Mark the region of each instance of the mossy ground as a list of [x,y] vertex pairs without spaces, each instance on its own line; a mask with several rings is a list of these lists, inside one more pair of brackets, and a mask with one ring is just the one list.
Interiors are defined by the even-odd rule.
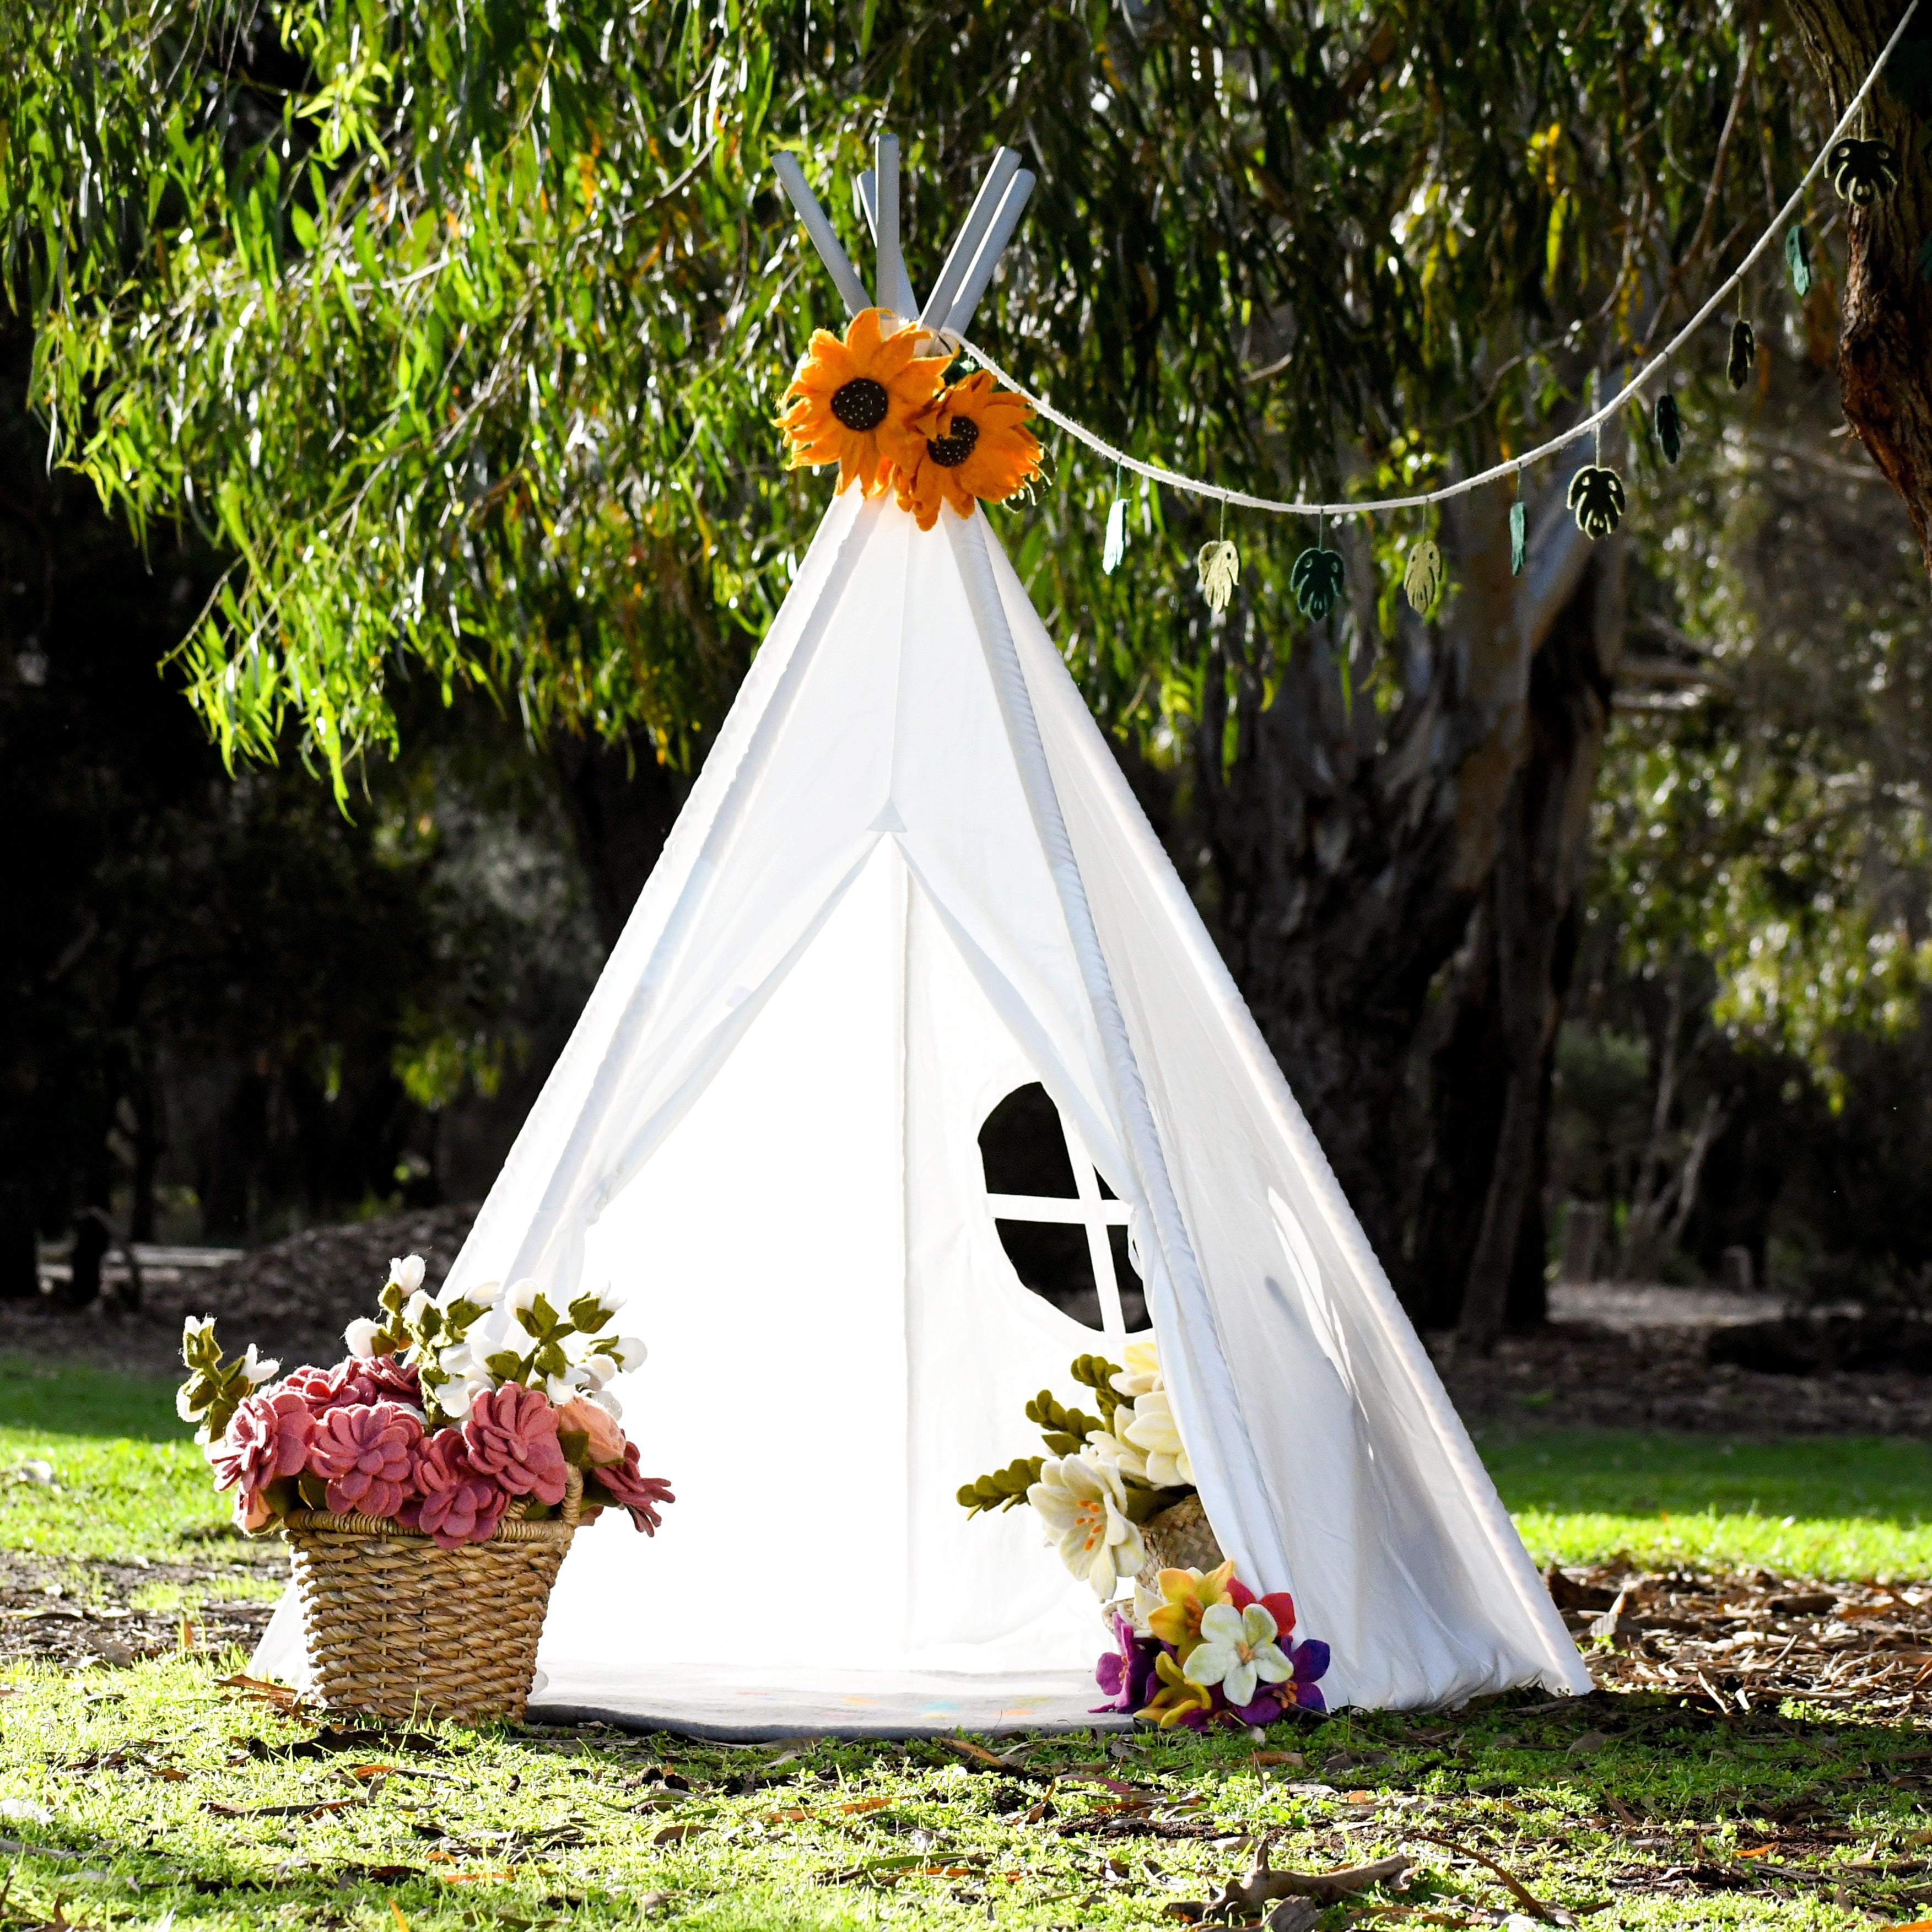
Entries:
[[[316,1728],[221,1682],[245,1657],[196,1650],[116,1666],[16,1661],[0,1682],[0,1852],[11,1868],[0,1926],[436,1928],[671,1923],[713,1931],[897,1924],[1107,1928],[1159,1925],[1247,1870],[1255,1839],[1271,1834],[1274,1863],[1316,1870],[1412,1852],[1423,1868],[1411,1888],[1328,1908],[1324,1924],[1492,1924],[1526,1907],[1472,1852],[1502,1865],[1540,1904],[1594,1928],[1846,1928],[1917,1920],[1932,1900],[1928,1741],[1907,1724],[1787,1703],[1721,1718],[1707,1701],[1656,1693],[1551,1702],[1523,1693],[1452,1713],[1344,1717],[1243,1736],[981,1740],[1012,1762],[970,1766],[944,1745],[808,1742],[734,1750],[672,1738],[428,1726],[413,1738],[317,1738]],[[1484,1445],[1538,1552],[1581,1558],[1640,1544],[1668,1512],[1708,1520],[1703,1543],[1669,1556],[1737,1561],[1766,1521],[1821,1526],[1810,1547],[1826,1574],[1923,1573],[1924,1449],[1912,1444],[1750,1445],[1551,1434]],[[206,1556],[220,1514],[161,1390],[88,1372],[0,1373],[0,1464],[52,1462],[59,1487],[16,1481],[0,1492],[0,1546],[76,1564],[141,1551],[159,1564]]]

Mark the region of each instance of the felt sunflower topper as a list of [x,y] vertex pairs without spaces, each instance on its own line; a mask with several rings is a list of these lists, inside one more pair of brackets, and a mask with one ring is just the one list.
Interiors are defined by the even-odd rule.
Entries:
[[915,327],[884,333],[884,310],[871,308],[854,316],[842,340],[827,331],[817,330],[786,394],[790,405],[777,421],[791,446],[791,466],[839,466],[839,494],[856,480],[868,498],[896,488],[898,502],[928,530],[945,502],[963,518],[970,514],[975,500],[998,502],[1012,494],[1038,471],[1040,445],[1024,425],[1032,412],[1019,397],[998,389],[989,372],[978,371],[953,386],[943,383],[950,355],[922,358],[915,352],[930,337]]

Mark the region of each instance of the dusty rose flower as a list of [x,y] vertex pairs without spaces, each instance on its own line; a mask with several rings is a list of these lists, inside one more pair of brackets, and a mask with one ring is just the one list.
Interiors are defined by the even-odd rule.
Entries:
[[666,1478],[643,1477],[639,1472],[640,1455],[635,1444],[626,1442],[622,1462],[597,1468],[591,1474],[591,1480],[607,1492],[610,1499],[629,1512],[636,1529],[650,1535],[662,1525],[658,1506],[674,1502],[674,1496]]
[[616,1463],[622,1460],[626,1441],[619,1423],[600,1406],[577,1396],[558,1407],[556,1412],[559,1432],[582,1432],[588,1437],[587,1460],[593,1466]]
[[461,1430],[471,1466],[494,1478],[512,1496],[534,1495],[545,1504],[560,1504],[566,1491],[567,1467],[559,1441],[557,1413],[542,1393],[510,1382],[477,1396]]
[[380,1518],[394,1517],[409,1491],[416,1445],[422,1436],[422,1425],[410,1412],[391,1402],[332,1408],[318,1420],[308,1455],[308,1470],[326,1480],[327,1507],[337,1514],[359,1513]]
[[440,1548],[448,1551],[466,1544],[486,1541],[496,1530],[510,1498],[497,1484],[471,1466],[460,1431],[446,1428],[424,1443],[415,1461],[412,1483],[416,1494],[405,1499],[397,1512],[399,1522],[430,1536]]
[[218,1490],[239,1487],[245,1496],[254,1496],[274,1479],[298,1473],[306,1461],[315,1423],[306,1405],[297,1396],[280,1391],[251,1394],[238,1404],[223,1438],[206,1450]]
[[306,1366],[295,1370],[280,1385],[284,1390],[298,1395],[318,1418],[337,1407],[369,1406],[384,1400],[419,1408],[422,1403],[418,1370],[390,1354],[368,1358],[350,1358],[328,1370]]

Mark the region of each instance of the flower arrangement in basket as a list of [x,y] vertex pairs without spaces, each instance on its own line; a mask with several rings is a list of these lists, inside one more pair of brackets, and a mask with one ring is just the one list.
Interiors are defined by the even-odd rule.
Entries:
[[280,1530],[290,1545],[311,1666],[328,1706],[403,1718],[429,1708],[457,1717],[521,1716],[550,1587],[576,1528],[609,1508],[622,1509],[644,1534],[654,1534],[673,1496],[664,1479],[643,1475],[608,1382],[644,1358],[643,1342],[610,1331],[616,1311],[586,1294],[560,1312],[531,1281],[428,1294],[420,1256],[394,1261],[376,1319],[358,1319],[344,1334],[350,1356],[332,1368],[300,1367],[278,1382],[278,1361],[224,1356],[209,1316],[185,1323],[178,1413],[196,1426],[220,1490],[234,1490],[236,1523],[250,1535]]
[[[1096,1666],[1096,1678],[1110,1700],[1100,1710],[1130,1712],[1160,1726],[1262,1726],[1294,1708],[1324,1708],[1318,1680],[1329,1667],[1329,1646],[1315,1639],[1294,1643],[1295,1608],[1286,1592],[1257,1596],[1223,1558],[1203,1510],[1153,1342],[1127,1343],[1125,1366],[1088,1354],[1071,1364],[1072,1378],[1094,1392],[1100,1416],[1064,1407],[1045,1389],[1025,1406],[1051,1455],[1023,1458],[961,1487],[957,1500],[971,1513],[1029,1505],[1037,1512],[1065,1564],[1100,1598],[1115,1644]],[[1110,1602],[1127,1579],[1135,1583],[1132,1600]]]

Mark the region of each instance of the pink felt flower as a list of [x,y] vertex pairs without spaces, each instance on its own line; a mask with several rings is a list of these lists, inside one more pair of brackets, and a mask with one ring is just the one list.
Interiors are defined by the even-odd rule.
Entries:
[[581,1432],[587,1437],[586,1460],[593,1466],[619,1462],[623,1459],[626,1439],[617,1421],[599,1405],[577,1396],[558,1407],[556,1412],[560,1433]]
[[397,1405],[385,1402],[373,1405],[332,1408],[319,1419],[308,1450],[308,1472],[326,1480],[327,1508],[337,1514],[359,1513],[380,1518],[394,1517],[409,1492],[416,1447],[423,1432],[416,1416]]
[[607,1492],[611,1500],[628,1511],[637,1530],[651,1535],[662,1523],[658,1507],[676,1501],[667,1479],[643,1477],[639,1472],[640,1455],[636,1444],[626,1442],[622,1462],[599,1467],[590,1472],[590,1480]]
[[238,1487],[251,1499],[274,1479],[298,1473],[306,1461],[315,1424],[306,1405],[296,1396],[280,1391],[252,1394],[237,1407],[223,1438],[206,1449],[218,1490]]
[[470,1462],[478,1472],[491,1477],[512,1496],[533,1495],[546,1504],[561,1503],[566,1492],[568,1468],[559,1442],[557,1413],[542,1393],[512,1382],[477,1396],[461,1428]]
[[413,1485],[416,1494],[405,1499],[398,1511],[398,1520],[406,1527],[421,1530],[445,1550],[488,1540],[496,1532],[510,1498],[500,1484],[477,1472],[470,1462],[460,1431],[446,1428],[422,1445],[414,1463]]
[[350,1358],[328,1370],[304,1366],[292,1372],[280,1385],[284,1390],[298,1395],[318,1418],[339,1407],[370,1406],[385,1400],[417,1408],[422,1407],[422,1392],[417,1369],[390,1354],[368,1358]]

